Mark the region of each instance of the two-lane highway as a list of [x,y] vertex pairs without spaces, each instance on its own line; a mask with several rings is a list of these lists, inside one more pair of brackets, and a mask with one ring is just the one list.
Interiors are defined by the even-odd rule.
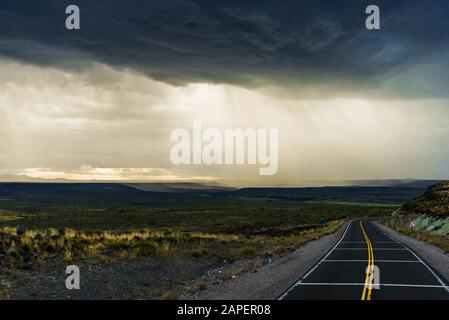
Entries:
[[300,299],[357,299],[361,300],[384,299],[449,299],[449,287],[445,279],[436,273],[424,260],[402,243],[392,238],[383,232],[370,220],[357,220],[349,223],[339,241],[305,274],[294,284],[279,297],[283,300]]

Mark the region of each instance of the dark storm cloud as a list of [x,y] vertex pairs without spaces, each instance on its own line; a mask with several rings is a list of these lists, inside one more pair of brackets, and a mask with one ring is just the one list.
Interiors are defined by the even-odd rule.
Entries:
[[[249,87],[272,85],[289,88],[296,87],[304,90],[297,95],[314,95],[318,92],[334,93],[371,92],[389,95],[423,96],[447,96],[448,73],[440,71],[449,68],[449,3],[445,0],[425,1],[411,0],[385,1],[342,0],[287,1],[177,0],[126,1],[112,0],[1,0],[0,5],[0,55],[10,58],[40,65],[73,68],[88,66],[90,62],[102,62],[113,66],[136,69],[155,79],[178,85],[193,82],[229,83]],[[65,27],[65,6],[76,3],[81,9],[81,31],[67,31]],[[381,11],[381,31],[367,31],[365,27],[365,6],[376,3]],[[422,77],[424,81],[414,80],[412,85],[403,84],[411,77]]]

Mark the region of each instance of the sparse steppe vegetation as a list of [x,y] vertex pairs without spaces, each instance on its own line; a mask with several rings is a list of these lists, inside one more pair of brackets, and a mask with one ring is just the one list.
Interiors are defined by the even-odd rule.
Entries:
[[287,230],[285,235],[272,236],[268,235],[216,234],[196,232],[192,233],[163,231],[142,230],[126,232],[94,231],[80,231],[69,229],[60,230],[53,228],[40,230],[36,229],[30,229],[22,230],[16,227],[6,227],[0,228],[0,254],[4,259],[15,260],[19,263],[38,262],[47,258],[62,257],[65,262],[71,262],[73,257],[85,258],[97,255],[101,255],[111,258],[130,258],[181,255],[196,258],[207,256],[233,261],[250,258],[266,253],[282,254],[324,234],[334,231],[341,226],[344,220],[329,221],[325,226],[292,233]]
[[[398,207],[391,203],[338,203],[337,190],[326,190],[327,194],[320,204],[318,196],[306,197],[308,201],[290,200],[298,190],[280,190],[287,193],[286,197],[267,200],[258,197],[260,190],[244,191],[252,200],[244,202],[235,193],[197,192],[193,194],[154,193],[114,184],[0,184],[0,299],[100,299],[173,299],[187,292],[192,293],[203,290],[211,284],[207,280],[211,274],[214,281],[223,282],[267,263],[269,255],[276,260],[307,242],[337,230],[350,217],[387,215]],[[76,264],[81,268],[82,290],[70,292],[64,288],[65,268],[68,264]],[[320,190],[307,190],[316,194]],[[268,190],[272,194],[280,191]],[[362,198],[372,200],[369,195]]]
[[[123,288],[117,290],[109,277],[96,285],[106,288],[101,293],[103,298],[161,298],[172,299],[182,294],[183,290],[193,292],[206,288],[200,276],[215,268],[224,268],[219,281],[225,281],[240,272],[248,271],[249,266],[266,263],[268,254],[275,259],[290,252],[305,243],[337,230],[349,216],[382,215],[391,213],[391,207],[358,205],[313,205],[297,206],[230,206],[179,208],[108,208],[104,209],[64,208],[60,211],[55,207],[22,211],[9,207],[0,211],[0,263],[3,269],[0,276],[8,285],[0,284],[1,298],[25,297],[30,298],[53,297],[50,293],[43,294],[38,283],[44,286],[56,271],[64,279],[64,266],[73,263],[83,266],[83,270],[97,270],[94,279],[102,278],[101,270],[113,270],[114,280],[121,276]],[[255,261],[227,272],[225,266],[233,266],[240,261]],[[81,298],[94,298],[99,296],[84,294]],[[29,293],[18,292],[17,287],[30,291]],[[30,290],[31,283],[38,288]],[[131,274],[127,274],[127,270],[135,270]],[[41,281],[35,281],[41,275]],[[34,279],[27,282],[22,279]]]

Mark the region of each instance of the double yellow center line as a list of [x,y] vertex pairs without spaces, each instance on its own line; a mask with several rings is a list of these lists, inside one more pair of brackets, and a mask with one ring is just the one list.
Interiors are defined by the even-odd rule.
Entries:
[[363,290],[361,298],[361,300],[371,300],[371,294],[373,286],[374,274],[374,257],[372,245],[363,225],[362,221],[360,221],[360,226],[362,230],[365,240],[367,244],[368,252],[368,265],[366,271],[366,276]]

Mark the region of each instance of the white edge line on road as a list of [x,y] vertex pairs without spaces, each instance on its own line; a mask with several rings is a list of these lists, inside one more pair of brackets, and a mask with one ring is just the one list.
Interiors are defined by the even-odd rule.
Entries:
[[[422,263],[418,260],[377,260],[374,262],[379,263]],[[367,260],[325,260],[322,262],[363,262],[365,263],[369,261]]]
[[[436,274],[432,268],[415,253],[410,249],[405,244],[401,243],[404,247],[420,261],[429,271],[437,280],[445,289],[448,293],[449,292],[449,288],[441,278]],[[382,230],[383,233],[389,238],[395,241],[397,241],[394,239]]]
[[342,241],[346,235],[349,228],[354,221],[353,219],[352,221],[350,221],[345,230],[343,234],[339,240],[329,251],[319,262],[314,265],[312,269],[311,269],[302,277],[295,283],[288,288],[278,299],[279,300],[283,300],[284,297],[288,295],[288,293],[292,290],[303,281],[303,279],[307,278],[314,270],[316,270],[319,265],[329,256]]
[[[380,286],[389,287],[407,287],[428,288],[443,288],[447,290],[449,286],[441,285],[429,285],[407,284],[399,284],[385,283],[381,283]],[[303,282],[297,285],[306,286],[363,286],[366,284],[364,283],[309,283]]]
[[344,233],[340,239],[324,257],[306,274],[301,278],[301,280],[306,279],[313,271],[317,269],[320,264],[332,253],[345,237],[348,230],[353,221],[351,221],[348,225]]

